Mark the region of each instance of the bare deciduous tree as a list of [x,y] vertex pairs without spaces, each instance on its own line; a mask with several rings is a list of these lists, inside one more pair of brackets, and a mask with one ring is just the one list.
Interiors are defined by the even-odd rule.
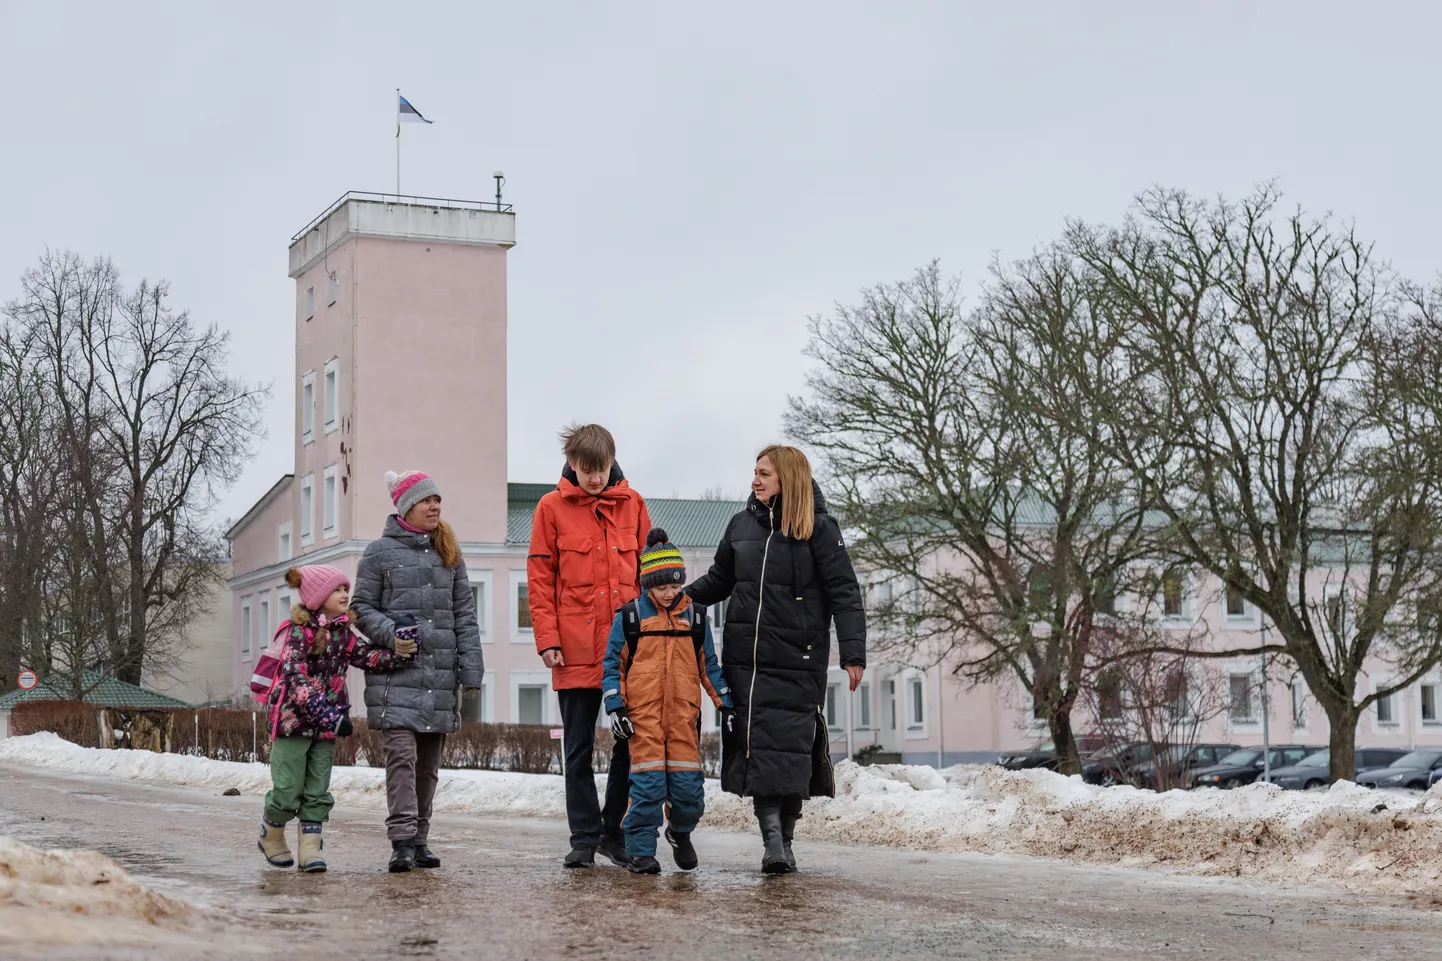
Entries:
[[[198,603],[204,602],[221,545],[207,518],[219,490],[235,480],[257,437],[262,390],[227,373],[228,336],[213,325],[201,328],[168,305],[168,285],[143,283],[127,293],[109,260],[82,261],[75,253],[46,253],[21,279],[22,295],[5,308],[5,336],[29,350],[27,365],[46,399],[47,421],[42,440],[58,454],[64,473],[48,496],[37,488],[24,494],[29,508],[47,514],[63,554],[46,599],[67,650],[66,664],[95,660],[126,682],[139,683],[144,675],[164,672]],[[99,624],[104,653],[90,651],[91,630]],[[85,597],[75,596],[84,572]]]
[[[1209,572],[1261,613],[1278,647],[1294,660],[1330,721],[1332,778],[1352,778],[1356,723],[1367,706],[1415,682],[1442,654],[1442,624],[1428,616],[1442,596],[1438,538],[1442,531],[1442,452],[1439,447],[1437,301],[1400,284],[1351,227],[1278,209],[1279,195],[1267,187],[1241,203],[1203,202],[1176,191],[1152,190],[1119,229],[1071,225],[1068,246],[1099,276],[1106,294],[1100,309],[1129,331],[1141,391],[1105,409],[1110,430],[1099,437],[1110,457],[1152,485],[1169,533],[1168,548],[1177,561]],[[1358,679],[1379,662],[1392,672],[1363,691]]]
[[1102,664],[1092,637],[1098,628],[1130,620],[1129,637],[1152,634],[1151,613],[1121,610],[1116,598],[1142,592],[1157,553],[1147,511],[1153,486],[1116,463],[1098,437],[1111,423],[1093,409],[1099,398],[1133,389],[1123,329],[1092,308],[1096,287],[1075,259],[1055,246],[1011,267],[997,267],[974,317],[962,314],[956,281],[944,281],[934,263],[906,282],[870,290],[856,307],[839,306],[832,318],[813,320],[810,353],[821,365],[809,378],[810,397],[792,400],[787,428],[822,455],[838,509],[860,536],[851,546],[861,565],[898,579],[903,589],[878,603],[879,642],[946,663],[968,682],[1013,681],[1031,696],[1036,717],[1046,719],[1064,772],[1080,769],[1071,717],[1088,680]]

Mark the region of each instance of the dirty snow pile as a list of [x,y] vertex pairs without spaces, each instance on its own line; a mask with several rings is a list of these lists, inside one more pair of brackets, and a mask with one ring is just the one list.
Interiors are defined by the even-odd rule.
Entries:
[[[1103,789],[1046,770],[1008,771],[994,767],[859,766],[845,761],[837,766],[837,798],[811,802],[797,832],[804,838],[925,850],[1021,854],[1099,863],[1163,867],[1200,873],[1301,881],[1328,880],[1365,887],[1442,889],[1442,792],[1423,795],[1368,790],[1344,781],[1325,792],[1288,792],[1264,783],[1225,793],[1216,789],[1158,794],[1126,787]],[[268,767],[184,756],[81,748],[49,733],[0,740],[0,760],[40,766],[68,773],[224,789],[234,787],[255,798],[269,787]],[[486,816],[564,817],[564,793],[560,777],[485,771],[444,771],[436,798],[437,810]],[[382,769],[336,767],[331,786],[338,803],[377,810],[386,807]],[[721,793],[716,782],[708,782],[705,827],[755,830],[750,801]]]
[[118,863],[94,851],[41,850],[0,835],[0,943],[126,941],[127,931],[154,926],[171,926],[186,919],[190,912],[185,904],[152,892],[130,878]]

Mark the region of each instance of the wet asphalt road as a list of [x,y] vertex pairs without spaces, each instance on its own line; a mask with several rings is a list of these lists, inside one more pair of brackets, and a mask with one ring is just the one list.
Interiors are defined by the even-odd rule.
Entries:
[[581,873],[560,868],[567,832],[560,822],[441,817],[432,844],[445,863],[440,870],[393,876],[384,871],[388,851],[379,813],[339,809],[327,829],[327,875],[266,868],[254,846],[260,799],[221,797],[210,791],[51,775],[0,765],[0,832],[40,846],[98,848],[160,892],[204,906],[191,930],[163,934],[154,946],[0,948],[0,959],[241,959],[564,958],[789,959],[831,958],[1110,959],[1122,958],[1411,959],[1442,956],[1442,913],[1395,898],[1370,898],[1317,889],[1291,889],[1029,859],[798,844],[803,873],[776,879],[758,875],[759,841],[749,836],[704,830],[696,834],[703,867],[692,875],[668,870],[661,877],[635,877],[608,864]]

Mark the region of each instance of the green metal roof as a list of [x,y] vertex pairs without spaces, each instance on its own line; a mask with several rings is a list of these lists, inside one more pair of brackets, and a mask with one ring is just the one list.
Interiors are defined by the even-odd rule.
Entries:
[[[744,501],[659,498],[647,498],[646,503],[653,525],[664,528],[677,547],[700,549],[714,549],[720,542],[730,518],[745,507]],[[509,486],[507,543],[528,544],[530,540],[532,516],[536,505],[544,494],[555,489],[555,485],[514,483]]]
[[[82,686],[90,690],[83,697],[84,702],[101,706],[149,709],[154,708],[189,708],[193,706],[178,699],[124,682],[112,676],[104,676],[95,668],[84,672]],[[0,710],[11,710],[19,704],[34,701],[69,700],[71,696],[70,676],[56,673],[50,675],[29,691],[17,690],[0,697]]]

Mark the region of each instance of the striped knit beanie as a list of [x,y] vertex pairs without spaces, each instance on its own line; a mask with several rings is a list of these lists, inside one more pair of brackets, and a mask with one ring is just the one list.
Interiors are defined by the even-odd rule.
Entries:
[[646,547],[640,556],[640,583],[643,591],[666,585],[682,585],[687,581],[684,560],[678,548],[669,542],[669,537],[664,529],[654,528],[647,534]]
[[431,496],[439,496],[440,492],[435,482],[426,474],[420,471],[408,471],[400,474],[389,472],[385,473],[385,480],[397,512],[403,518],[419,502]]

